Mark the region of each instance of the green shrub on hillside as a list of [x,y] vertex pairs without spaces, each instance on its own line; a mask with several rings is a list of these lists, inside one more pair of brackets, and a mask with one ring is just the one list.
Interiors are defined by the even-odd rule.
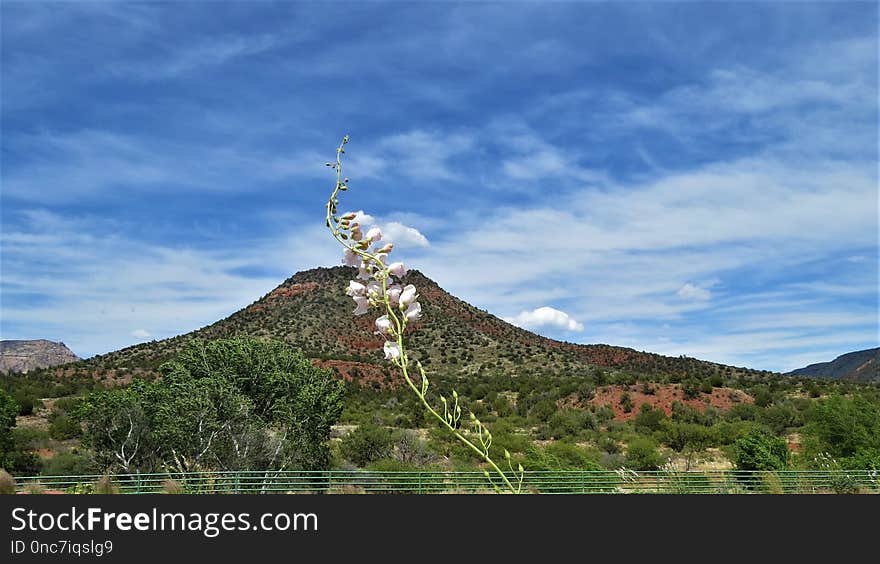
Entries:
[[628,469],[639,471],[651,471],[659,469],[659,467],[666,463],[666,459],[658,452],[657,446],[651,438],[641,437],[633,440],[629,445],[626,452],[625,465]]
[[788,467],[790,459],[790,452],[784,439],[772,436],[762,431],[755,431],[735,442],[735,458],[734,463],[739,470],[756,471],[774,471],[783,470]]
[[340,454],[351,462],[360,467],[365,467],[371,463],[380,460],[390,458],[392,453],[395,439],[395,435],[390,429],[371,424],[359,427],[344,437],[340,444]]

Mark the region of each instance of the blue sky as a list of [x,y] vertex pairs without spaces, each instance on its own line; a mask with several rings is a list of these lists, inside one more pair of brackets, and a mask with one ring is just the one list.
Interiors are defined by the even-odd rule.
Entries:
[[787,370],[878,344],[878,9],[875,3],[431,4],[159,3],[2,3],[2,339],[47,338],[64,342],[85,357],[199,328],[248,305],[295,271],[339,263],[339,253],[323,228],[323,202],[334,178],[324,164],[345,132],[351,135],[346,173],[352,179],[346,208],[363,211],[395,239],[401,256],[462,299],[541,334],[574,342],[607,343],[764,369]]

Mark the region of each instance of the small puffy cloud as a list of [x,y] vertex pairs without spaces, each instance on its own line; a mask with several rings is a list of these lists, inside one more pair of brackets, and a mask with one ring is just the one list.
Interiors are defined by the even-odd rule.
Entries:
[[426,247],[430,245],[429,241],[421,232],[414,228],[410,227],[398,222],[388,222],[382,227],[386,238],[391,241],[404,246]]
[[707,289],[694,285],[690,283],[686,283],[677,291],[677,295],[684,300],[695,301],[708,301],[711,297],[711,292]]
[[529,311],[523,311],[515,317],[506,319],[509,323],[525,328],[552,327],[570,331],[584,331],[584,325],[570,317],[567,313],[554,308],[545,306]]
[[375,217],[364,212],[364,210],[359,210],[355,213],[356,215],[354,221],[361,224],[362,227],[368,228],[372,226],[376,225],[376,219]]
[[149,332],[144,329],[136,329],[131,332],[132,336],[138,339],[146,339],[152,336]]
[[362,209],[356,212],[355,221],[359,223],[365,228],[376,226],[380,227],[383,233],[383,240],[390,241],[402,246],[417,247],[426,247],[430,246],[428,239],[417,229],[403,224],[399,222],[387,222],[383,223],[377,220],[377,218],[364,212]]

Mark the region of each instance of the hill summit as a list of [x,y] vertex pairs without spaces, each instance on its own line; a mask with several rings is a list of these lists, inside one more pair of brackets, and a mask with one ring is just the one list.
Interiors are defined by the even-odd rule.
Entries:
[[[411,271],[404,280],[418,287],[424,316],[414,327],[410,340],[412,357],[421,361],[428,371],[463,377],[488,373],[566,375],[586,374],[597,367],[626,370],[641,374],[693,375],[706,376],[721,374],[728,376],[770,374],[749,369],[731,367],[686,357],[668,357],[605,344],[581,345],[545,338],[510,324],[451,295],[419,271]],[[381,352],[383,341],[374,331],[373,322],[376,315],[352,316],[353,302],[342,292],[357,271],[353,268],[340,266],[331,268],[317,268],[297,273],[257,301],[226,318],[198,330],[174,338],[140,344],[84,361],[77,369],[110,371],[110,377],[153,370],[180,350],[186,340],[193,338],[226,338],[242,335],[280,339],[300,349],[317,363],[334,368],[346,379],[390,382],[394,377]]]

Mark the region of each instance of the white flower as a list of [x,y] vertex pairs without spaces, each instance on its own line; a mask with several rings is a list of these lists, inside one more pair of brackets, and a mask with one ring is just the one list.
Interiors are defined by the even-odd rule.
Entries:
[[393,275],[398,277],[402,277],[406,275],[408,271],[403,262],[394,262],[387,267],[389,272]]
[[401,354],[400,349],[397,343],[389,341],[386,341],[383,348],[385,355],[385,360],[396,360],[400,358]]
[[359,255],[350,249],[346,248],[345,252],[344,250],[343,264],[347,266],[357,266],[360,261]]
[[414,302],[408,307],[404,313],[405,318],[410,322],[418,321],[421,317],[421,307],[419,302]]
[[365,296],[366,286],[362,284],[355,281],[350,281],[348,288],[346,290],[346,294],[351,297],[360,296]]
[[381,229],[377,227],[373,227],[366,232],[365,238],[370,241],[375,242],[381,240],[383,235]]
[[369,280],[371,277],[371,271],[366,263],[362,263],[359,267],[359,272],[357,278],[364,280]]
[[370,280],[366,286],[366,295],[371,298],[377,299],[381,298],[382,286],[378,281],[374,280]]
[[405,287],[404,288],[400,296],[399,303],[401,309],[404,309],[410,306],[417,298],[416,289],[414,285],[410,284]]
[[387,260],[388,256],[387,253],[378,253],[374,256],[384,265],[387,264]]
[[397,306],[399,303],[400,296],[403,289],[399,284],[395,284],[388,287],[387,293],[389,301],[392,306]]
[[369,306],[369,301],[367,297],[356,296],[353,298],[357,305],[356,309],[353,312],[354,315],[362,315],[368,312]]
[[389,319],[387,315],[383,315],[376,320],[375,324],[380,333],[387,335],[393,333],[391,320]]

